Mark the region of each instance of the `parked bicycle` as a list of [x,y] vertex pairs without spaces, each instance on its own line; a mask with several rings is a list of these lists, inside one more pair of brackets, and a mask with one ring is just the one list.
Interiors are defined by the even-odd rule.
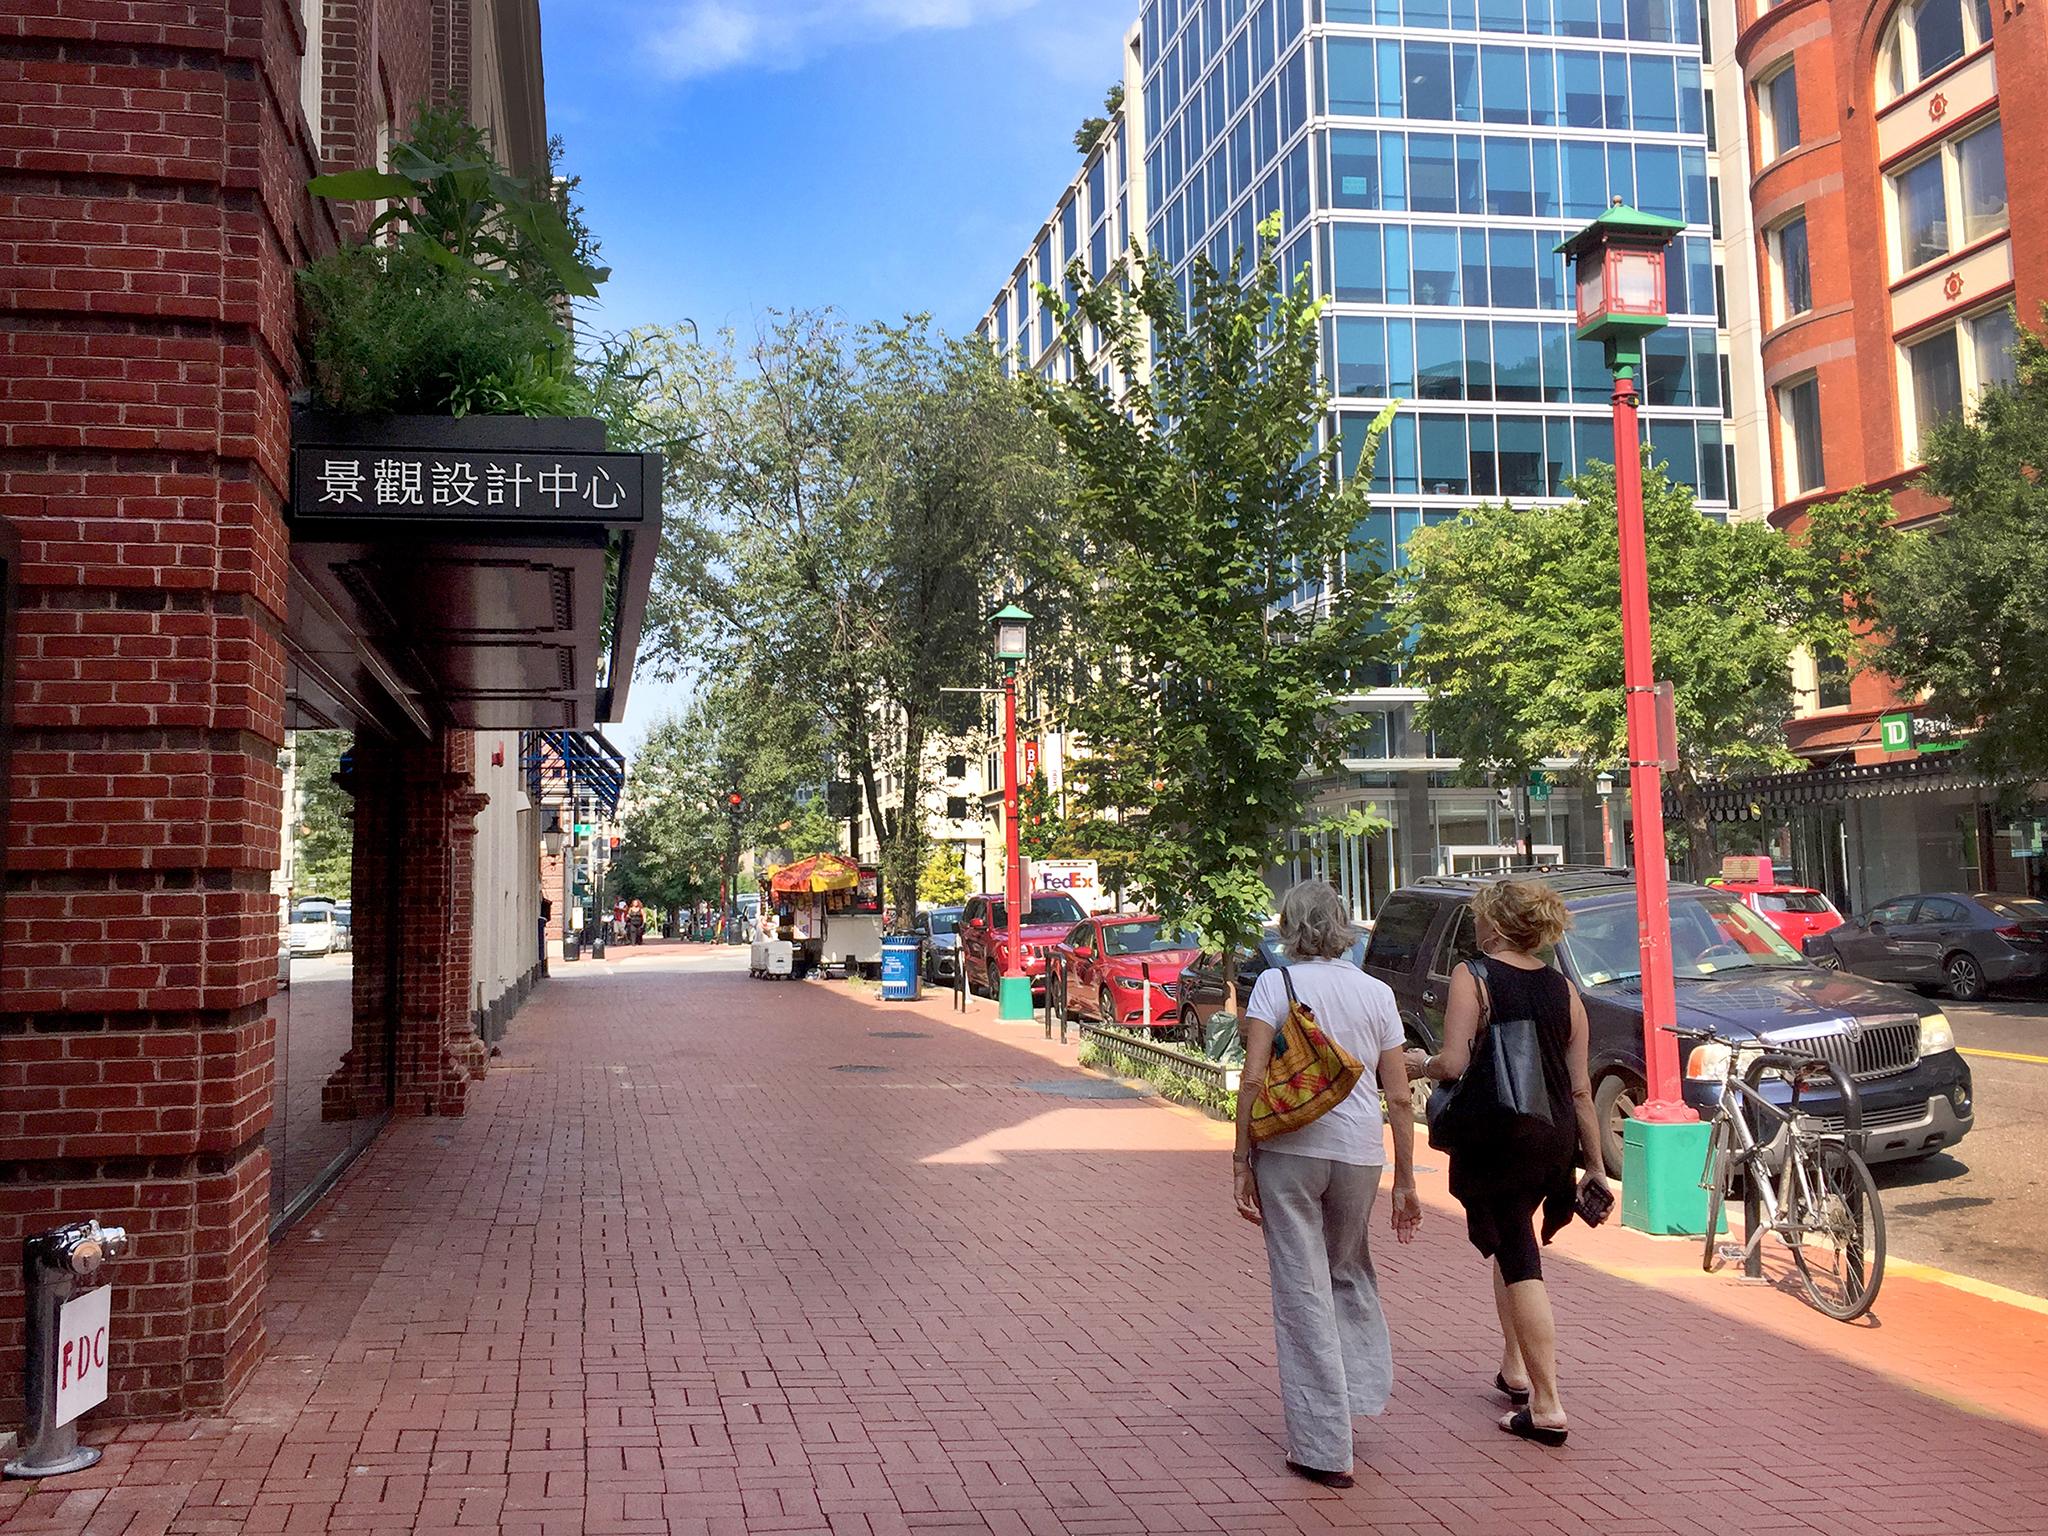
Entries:
[[[1750,1274],[1760,1274],[1760,1246],[1767,1233],[1787,1244],[1813,1305],[1831,1317],[1848,1322],[1869,1311],[1884,1277],[1885,1223],[1877,1188],[1857,1148],[1861,1138],[1860,1109],[1853,1080],[1828,1061],[1790,1044],[1759,1050],[1754,1043],[1686,1030],[1693,1042],[1688,1076],[1722,1080],[1702,1182],[1709,1195],[1703,1268],[1711,1273],[1738,1253]],[[1838,1131],[1800,1110],[1800,1096],[1806,1085],[1827,1076],[1840,1085],[1843,1125]],[[1721,1244],[1717,1230],[1725,1202],[1735,1193],[1738,1178],[1748,1220],[1745,1245]],[[1764,1090],[1768,1081],[1786,1089],[1782,1104]]]

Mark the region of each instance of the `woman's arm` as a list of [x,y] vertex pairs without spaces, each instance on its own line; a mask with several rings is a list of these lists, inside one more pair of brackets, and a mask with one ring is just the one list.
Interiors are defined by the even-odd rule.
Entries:
[[1446,1011],[1441,1048],[1434,1056],[1425,1056],[1419,1050],[1408,1053],[1410,1075],[1427,1077],[1437,1081],[1457,1081],[1469,1066],[1472,1046],[1480,1025],[1483,1003],[1478,983],[1468,966],[1460,965],[1452,976]]
[[1234,1198],[1239,1215],[1256,1224],[1262,1221],[1256,1185],[1251,1164],[1252,1144],[1250,1130],[1253,1104],[1266,1081],[1277,1031],[1274,1025],[1247,1012],[1240,1019],[1240,1028],[1245,1041],[1245,1057],[1237,1093],[1236,1138],[1233,1168]]
[[1576,987],[1571,989],[1571,1029],[1567,1049],[1568,1063],[1583,1162],[1589,1174],[1604,1186],[1606,1178],[1604,1162],[1604,1139],[1596,1118],[1588,1064],[1589,1021]]
[[1378,1078],[1385,1097],[1395,1163],[1392,1197],[1392,1222],[1399,1242],[1413,1241],[1422,1216],[1415,1184],[1414,1157],[1414,1111],[1405,1053],[1398,1044],[1381,1052],[1378,1062]]

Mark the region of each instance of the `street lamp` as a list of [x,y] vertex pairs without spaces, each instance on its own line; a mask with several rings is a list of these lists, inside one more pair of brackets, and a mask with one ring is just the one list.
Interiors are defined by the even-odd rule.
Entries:
[[1617,784],[1613,773],[1602,770],[1595,779],[1595,788],[1600,804],[1603,839],[1603,861],[1610,868],[1615,867],[1615,852],[1611,818],[1611,801]]
[[1030,981],[1023,971],[1021,944],[1021,910],[1024,888],[1020,841],[1016,678],[1028,649],[1028,628],[1033,616],[1012,602],[994,614],[991,620],[995,653],[1004,670],[1005,726],[1004,781],[1004,817],[1007,863],[1005,891],[1007,927],[1006,964],[1000,980],[999,1018],[1027,1022],[1033,1015]]
[[1665,326],[1665,250],[1684,224],[1629,208],[1617,198],[1609,210],[1556,248],[1575,262],[1578,339],[1602,342],[1611,372],[1628,757],[1635,824],[1635,864],[1648,1097],[1635,1111],[1645,1167],[1625,1175],[1632,1198],[1641,1180],[1645,1198],[1628,1204],[1644,1210],[1653,1189],[1679,1185],[1687,1156],[1695,1182],[1704,1153],[1698,1116],[1683,1103],[1676,1036],[1670,1031],[1676,1020],[1668,892],[1669,873],[1662,819],[1661,759],[1648,592],[1636,375],[1642,364],[1644,337]]

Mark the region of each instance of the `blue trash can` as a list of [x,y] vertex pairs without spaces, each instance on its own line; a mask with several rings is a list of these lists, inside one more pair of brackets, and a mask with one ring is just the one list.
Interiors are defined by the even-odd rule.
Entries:
[[884,939],[882,947],[881,974],[883,999],[893,1001],[916,1001],[921,996],[921,979],[919,963],[921,940],[915,937],[890,937]]

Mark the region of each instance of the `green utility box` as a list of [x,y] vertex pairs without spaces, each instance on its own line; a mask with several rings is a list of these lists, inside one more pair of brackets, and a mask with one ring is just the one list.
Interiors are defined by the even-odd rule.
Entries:
[[[1711,1126],[1705,1122],[1662,1124],[1630,1119],[1625,1123],[1622,1216],[1624,1226],[1656,1235],[1705,1236],[1707,1195],[1701,1184],[1711,1140]],[[1718,1226],[1725,1230],[1725,1213]]]

